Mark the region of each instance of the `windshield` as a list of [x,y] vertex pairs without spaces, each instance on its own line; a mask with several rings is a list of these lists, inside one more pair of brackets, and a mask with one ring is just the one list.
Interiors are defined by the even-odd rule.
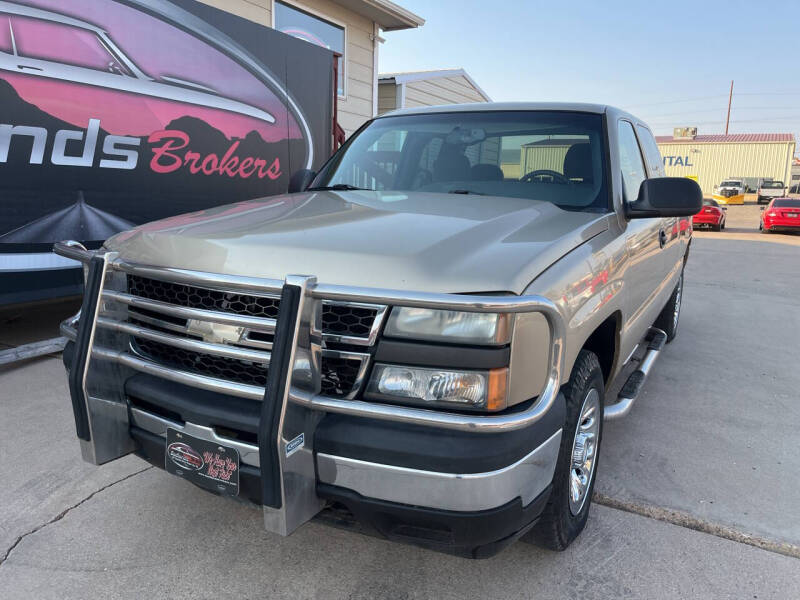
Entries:
[[800,208],[800,199],[777,199],[773,201],[772,207],[787,207]]
[[741,187],[741,184],[742,185],[740,181],[732,180],[726,180],[728,181],[723,181],[720,185],[720,187]]
[[768,181],[761,184],[761,189],[783,189],[783,182],[779,181]]
[[548,201],[565,209],[591,211],[607,211],[609,204],[607,191],[602,116],[598,114],[536,111],[476,112],[417,114],[376,119],[346,144],[323,169],[312,184],[314,188],[333,187],[405,192],[424,192],[502,196]]

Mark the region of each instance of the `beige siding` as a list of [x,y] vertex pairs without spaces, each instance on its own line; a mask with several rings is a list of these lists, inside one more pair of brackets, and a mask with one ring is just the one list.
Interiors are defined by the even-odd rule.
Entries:
[[699,184],[706,195],[711,195],[714,187],[727,177],[739,177],[770,178],[787,182],[789,175],[795,146],[794,142],[750,143],[717,143],[703,144],[687,142],[659,144],[659,149],[663,157],[667,176],[697,176]]
[[[286,3],[340,25],[344,25],[346,30],[346,65],[345,69],[346,83],[346,98],[339,98],[339,122],[348,135],[354,131],[373,115],[374,78],[378,75],[374,73],[373,58],[374,50],[371,38],[373,31],[373,22],[329,0],[304,0],[300,1],[286,0]],[[263,25],[272,26],[272,0],[199,0],[204,3],[248,19]]]
[[348,135],[352,133],[373,115],[374,80],[378,75],[374,73],[373,60],[374,49],[372,38],[374,23],[367,18],[356,14],[329,0],[305,0],[298,2],[287,0],[287,3],[338,23],[345,25],[346,29],[346,98],[339,98],[338,116],[340,124]]
[[272,25],[271,9],[272,5],[272,0],[198,0],[201,2],[219,9],[253,21],[261,25],[268,26]]
[[379,84],[378,95],[378,115],[397,109],[397,92],[398,86],[392,82]]
[[484,98],[469,82],[465,77],[459,76],[446,78],[442,77],[410,82],[406,83],[406,107],[427,106],[450,104],[478,102],[485,102]]

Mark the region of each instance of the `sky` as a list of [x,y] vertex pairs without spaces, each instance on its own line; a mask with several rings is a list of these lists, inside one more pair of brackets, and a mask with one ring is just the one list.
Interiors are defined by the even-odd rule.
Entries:
[[386,32],[379,53],[380,72],[407,71],[463,67],[493,101],[574,101],[610,104],[628,110],[649,124],[657,135],[671,134],[674,127],[697,126],[700,134],[724,133],[730,82],[735,80],[729,133],[781,132],[800,133],[800,63],[795,55],[800,43],[800,0],[694,0],[628,0],[549,0],[394,0],[426,20],[425,25],[417,30]]

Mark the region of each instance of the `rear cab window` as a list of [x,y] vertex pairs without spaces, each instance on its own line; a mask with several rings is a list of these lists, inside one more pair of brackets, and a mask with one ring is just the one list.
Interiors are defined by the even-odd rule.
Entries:
[[777,199],[773,201],[772,207],[780,207],[789,208],[787,207],[796,208],[800,208],[800,199]]

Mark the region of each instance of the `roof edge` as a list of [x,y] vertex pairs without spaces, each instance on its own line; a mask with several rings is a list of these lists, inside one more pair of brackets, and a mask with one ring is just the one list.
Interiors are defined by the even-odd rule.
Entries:
[[391,73],[379,74],[378,79],[384,81],[393,80],[398,84],[402,84],[419,81],[458,76],[463,76],[478,93],[483,97],[486,102],[492,102],[491,98],[463,68],[456,68],[452,69],[447,69]]
[[332,0],[336,3],[356,12],[368,17],[378,24],[385,31],[393,31],[418,28],[425,24],[425,19],[390,0]]

